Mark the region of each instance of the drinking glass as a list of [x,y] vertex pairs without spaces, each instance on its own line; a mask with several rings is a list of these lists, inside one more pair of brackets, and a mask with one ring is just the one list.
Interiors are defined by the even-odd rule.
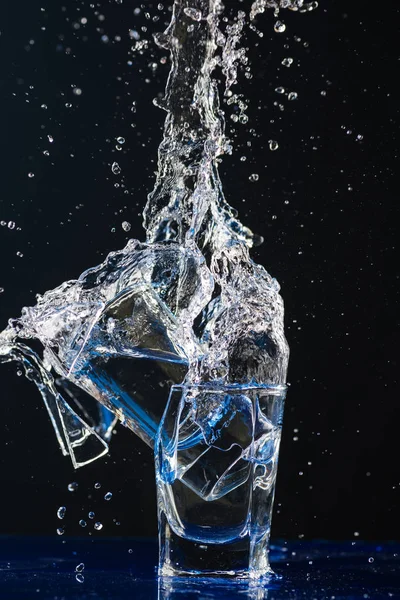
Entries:
[[246,579],[258,579],[272,575],[268,558],[268,549],[286,386],[263,384],[209,384],[172,386],[167,406],[157,433],[155,451],[159,522],[159,576],[164,577],[207,576]]

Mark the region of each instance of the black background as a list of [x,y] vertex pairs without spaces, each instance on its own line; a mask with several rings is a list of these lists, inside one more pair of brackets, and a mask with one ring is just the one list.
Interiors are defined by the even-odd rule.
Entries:
[[[399,10],[392,4],[322,0],[318,10],[308,14],[282,13],[287,32],[278,34],[273,31],[274,17],[271,11],[257,19],[263,38],[250,31],[246,39],[254,79],[241,78],[236,90],[250,100],[248,125],[235,125],[227,113],[228,128],[235,145],[235,153],[220,166],[227,199],[239,210],[242,220],[266,240],[253,254],[280,281],[286,306],[287,334],[291,348],[290,382],[280,462],[273,530],[275,536],[318,538],[361,538],[392,539],[399,538],[399,498],[398,309],[399,273],[397,255],[398,194],[396,188],[398,105],[397,87],[399,60],[397,37]],[[164,52],[151,47],[142,55],[129,56],[131,27],[147,39],[162,28],[168,13],[146,4],[139,16],[132,14],[137,2],[91,1],[2,0],[0,9],[1,145],[0,220],[16,222],[15,229],[0,226],[0,326],[34,300],[34,294],[50,289],[101,261],[108,251],[122,247],[130,236],[143,238],[140,214],[154,179],[155,161],[164,115],[151,101],[163,89],[169,65],[159,64]],[[56,534],[58,506],[67,506],[66,533],[88,535],[154,535],[156,531],[155,489],[151,450],[121,426],[113,440],[110,456],[76,472],[59,451],[47,414],[35,389],[9,365],[1,367],[0,435],[0,533]],[[90,509],[104,525],[102,531],[77,526]],[[299,94],[292,103],[274,91],[278,85]],[[227,2],[230,12],[249,7],[247,2]],[[110,173],[113,160],[122,165],[119,177]],[[127,139],[122,151],[115,150],[117,136]],[[80,483],[76,493],[66,491],[71,480]],[[128,237],[120,225],[126,220],[133,225]],[[290,69],[281,65],[283,57],[295,58]],[[279,141],[278,151],[269,151],[269,139]],[[161,18],[155,23],[145,18],[146,11]],[[104,503],[104,492],[113,491],[113,501]],[[251,173],[260,175],[257,183],[248,181]],[[74,95],[72,85],[82,89],[82,95]],[[97,480],[103,485],[99,491],[92,487]]]

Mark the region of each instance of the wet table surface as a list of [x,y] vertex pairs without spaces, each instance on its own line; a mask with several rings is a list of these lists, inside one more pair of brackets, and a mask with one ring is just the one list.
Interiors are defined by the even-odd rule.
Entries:
[[[18,599],[81,600],[87,599],[128,600],[210,600],[214,599],[235,600],[274,600],[289,599],[326,600],[400,598],[400,544],[387,542],[381,543],[312,541],[275,542],[271,551],[272,566],[280,578],[263,585],[253,586],[237,582],[228,584],[221,581],[158,581],[155,571],[157,556],[157,542],[151,539],[100,539],[0,537],[0,598],[10,600]],[[83,562],[84,568],[81,573],[76,573],[76,567]]]

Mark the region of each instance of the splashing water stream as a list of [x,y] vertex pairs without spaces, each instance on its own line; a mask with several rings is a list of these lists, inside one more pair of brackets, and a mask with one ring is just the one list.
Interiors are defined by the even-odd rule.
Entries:
[[[285,382],[289,354],[283,327],[283,305],[277,281],[251,259],[249,253],[257,238],[238,219],[236,211],[225,200],[218,171],[220,156],[231,151],[225,128],[214,71],[221,68],[226,81],[226,94],[236,82],[239,63],[246,64],[245,49],[238,46],[247,15],[242,11],[222,28],[223,7],[219,0],[175,0],[171,22],[165,31],[154,36],[157,45],[170,51],[171,68],[163,100],[154,101],[166,112],[163,138],[158,150],[158,170],[155,185],[144,210],[145,243],[131,239],[124,249],[111,253],[102,264],[86,271],[76,280],[69,281],[37,298],[37,305],[23,308],[21,318],[10,320],[8,326],[0,335],[0,362],[17,361],[23,366],[26,376],[37,385],[49,413],[63,454],[70,454],[75,467],[81,466],[106,453],[112,430],[117,420],[122,421],[152,447],[165,408],[171,384],[280,384]],[[271,7],[278,16],[280,7],[303,11],[314,9],[316,3],[305,4],[302,0],[256,0],[251,8],[250,20]],[[41,356],[30,347],[31,340],[39,340],[43,349]]]

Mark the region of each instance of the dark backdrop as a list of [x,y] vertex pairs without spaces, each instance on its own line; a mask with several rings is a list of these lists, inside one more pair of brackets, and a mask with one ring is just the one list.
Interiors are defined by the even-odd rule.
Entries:
[[[274,34],[271,11],[257,20],[264,37],[252,33],[246,38],[254,78],[241,77],[239,91],[250,101],[248,126],[236,125],[227,118],[236,150],[220,167],[228,201],[239,209],[242,220],[266,239],[253,255],[280,281],[286,305],[287,334],[291,347],[290,382],[280,462],[273,532],[276,537],[397,538],[399,533],[399,500],[398,309],[399,271],[396,257],[398,198],[394,185],[397,151],[398,9],[388,3],[378,7],[364,1],[323,0],[316,13],[281,15],[287,26],[285,34]],[[34,303],[34,294],[51,288],[102,260],[108,251],[122,247],[129,236],[142,237],[140,214],[153,181],[156,155],[164,114],[152,105],[152,98],[163,90],[168,67],[159,62],[164,53],[152,48],[130,57],[129,29],[137,29],[145,40],[161,28],[167,13],[147,4],[138,16],[132,13],[138,2],[74,0],[2,0],[0,9],[1,145],[0,220],[15,222],[15,228],[0,226],[0,327],[23,306]],[[151,452],[141,441],[120,426],[108,457],[75,473],[68,458],[62,458],[38,392],[12,366],[1,366],[0,533],[56,533],[58,505],[67,505],[66,532],[88,534],[77,522],[92,509],[105,526],[94,535],[153,535],[156,530],[155,486]],[[291,103],[273,90],[280,85],[299,94]],[[113,160],[122,165],[119,177],[110,173]],[[127,139],[122,151],[115,150],[117,136]],[[66,491],[71,480],[80,483],[76,493]],[[285,56],[295,59],[290,69],[280,64]],[[270,139],[280,142],[275,153],[267,148]],[[120,226],[125,220],[133,224],[129,235]],[[108,504],[101,499],[107,490],[115,494]],[[146,19],[145,11],[161,17],[158,22]],[[255,184],[248,180],[253,172],[260,176]],[[92,488],[96,480],[102,484],[101,491]]]

